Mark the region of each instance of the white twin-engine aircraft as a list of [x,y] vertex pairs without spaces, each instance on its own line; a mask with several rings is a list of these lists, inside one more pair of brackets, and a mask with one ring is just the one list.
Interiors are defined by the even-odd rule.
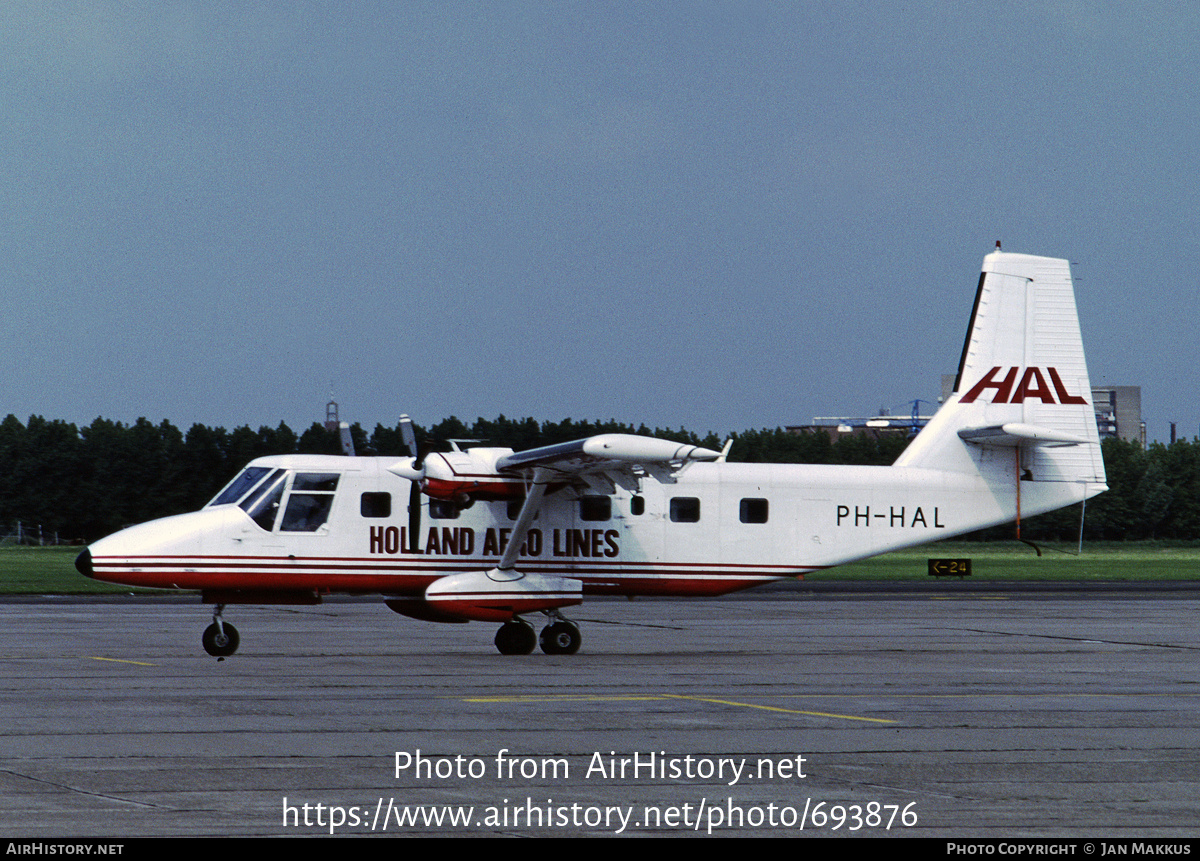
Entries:
[[[134,526],[90,545],[76,562],[83,575],[121,584],[197,590],[217,608],[201,642],[212,656],[232,655],[239,643],[238,631],[221,616],[230,603],[315,603],[329,593],[381,594],[392,611],[426,621],[502,623],[494,643],[503,654],[574,653],[580,647],[580,629],[560,613],[589,595],[714,596],[1080,503],[1107,489],[1068,261],[995,251],[985,258],[953,395],[891,467],[727,463],[723,452],[641,436],[610,434],[526,451],[479,447],[420,456],[408,420],[401,420],[412,457],[273,456],[254,460],[202,510]],[[539,635],[523,616],[537,612],[550,619]]]

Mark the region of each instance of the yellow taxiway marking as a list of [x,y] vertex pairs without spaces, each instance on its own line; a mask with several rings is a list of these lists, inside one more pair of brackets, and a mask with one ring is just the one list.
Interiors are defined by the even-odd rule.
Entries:
[[645,695],[572,695],[542,696],[532,695],[473,697],[462,698],[464,702],[488,703],[537,702],[590,702],[647,701],[667,699],[685,700],[810,716],[886,724],[898,723],[893,720],[787,708],[706,697],[666,694],[649,694]]
[[679,699],[749,708],[839,719],[861,721],[888,724],[897,723],[893,720],[802,710],[790,709],[774,706],[770,706],[711,698],[691,696],[667,694],[665,698]]
[[100,661],[124,663],[142,666],[156,666],[152,663],[122,659],[116,659],[97,656],[86,656],[88,659]]

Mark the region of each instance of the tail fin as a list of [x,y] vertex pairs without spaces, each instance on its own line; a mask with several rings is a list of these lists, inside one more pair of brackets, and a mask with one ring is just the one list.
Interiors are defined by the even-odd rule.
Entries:
[[895,465],[981,475],[990,483],[997,482],[1010,491],[1019,474],[1018,495],[1027,498],[1027,515],[1085,499],[1107,488],[1069,265],[1067,260],[997,252],[985,256],[972,316],[952,396],[897,461]]

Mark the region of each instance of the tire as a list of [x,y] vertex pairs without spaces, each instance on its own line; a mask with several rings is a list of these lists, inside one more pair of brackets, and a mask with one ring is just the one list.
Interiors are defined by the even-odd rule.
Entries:
[[531,653],[537,644],[537,636],[532,626],[522,621],[511,621],[504,624],[498,631],[495,638],[495,645],[500,653],[506,655],[527,655]]
[[215,622],[205,629],[202,638],[202,643],[206,652],[215,657],[226,657],[236,652],[240,642],[239,634],[234,626],[227,622],[222,623],[224,634]]
[[568,621],[558,621],[547,626],[542,630],[539,640],[540,647],[544,653],[551,655],[571,655],[577,652],[581,644],[581,634],[579,629],[575,624]]

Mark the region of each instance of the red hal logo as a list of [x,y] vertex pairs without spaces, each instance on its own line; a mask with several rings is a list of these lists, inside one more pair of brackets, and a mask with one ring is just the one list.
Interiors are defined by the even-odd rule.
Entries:
[[996,379],[1002,368],[996,365],[961,398],[961,403],[973,403],[987,388],[996,390],[991,403],[998,404],[1005,403],[1018,404],[1035,399],[1047,404],[1086,405],[1087,401],[1083,397],[1069,394],[1056,368],[1048,366],[1045,370],[1050,380],[1049,385],[1040,368],[1032,366],[1025,369],[1018,382],[1019,367],[1011,367],[1002,379]]

